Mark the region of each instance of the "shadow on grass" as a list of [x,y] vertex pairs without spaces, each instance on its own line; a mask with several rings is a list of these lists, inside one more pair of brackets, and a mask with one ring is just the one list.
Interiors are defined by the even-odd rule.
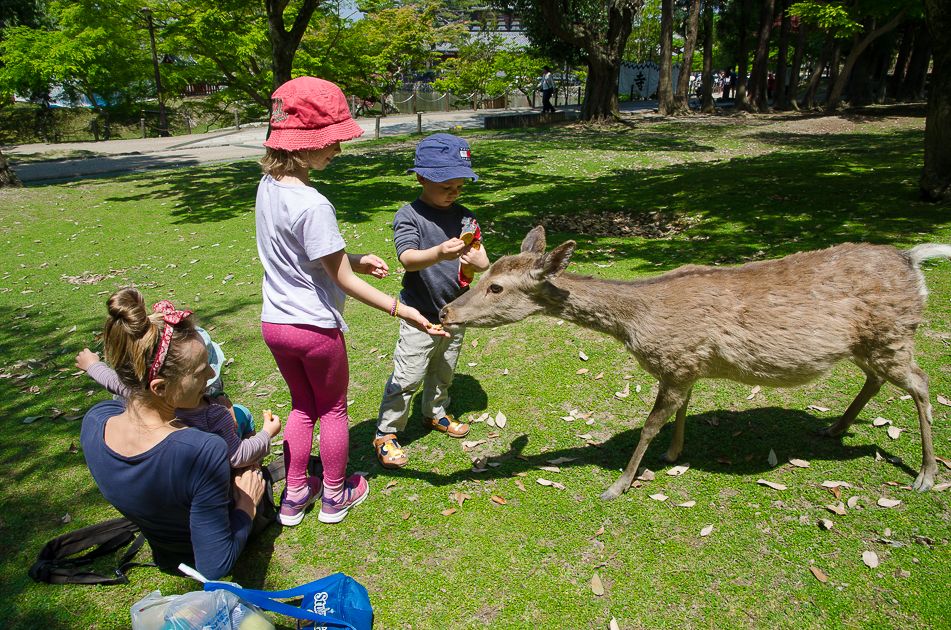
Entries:
[[[828,425],[828,419],[820,419],[802,411],[771,407],[765,407],[744,411],[713,411],[688,416],[685,432],[685,448],[677,463],[689,463],[691,468],[745,479],[758,477],[774,469],[767,462],[768,448],[776,448],[781,462],[793,457],[819,462],[833,462],[875,457],[876,450],[886,458],[892,455],[879,445],[845,446],[840,438],[829,438],[816,435],[817,430]],[[420,479],[435,486],[453,485],[471,477],[482,480],[510,478],[514,473],[537,471],[539,466],[550,466],[550,460],[564,458],[573,460],[558,465],[564,467],[594,464],[618,477],[618,470],[626,467],[641,435],[641,429],[630,429],[617,434],[597,446],[587,445],[553,450],[537,455],[523,455],[533,436],[529,433],[515,437],[505,451],[490,456],[491,461],[502,464],[479,474],[463,469],[444,474],[413,468],[412,458],[408,466],[397,471],[387,471],[378,466],[371,468],[371,477],[379,475]],[[670,421],[651,443],[640,465],[655,470],[664,469],[677,464],[665,464],[656,459],[665,453],[672,437],[673,425]],[[918,472],[905,463],[894,464],[913,481]],[[707,421],[718,418],[719,427],[711,427]],[[601,488],[592,488],[589,493],[596,497]],[[747,454],[756,454],[748,461],[744,460]],[[739,429],[743,433],[733,437]]]

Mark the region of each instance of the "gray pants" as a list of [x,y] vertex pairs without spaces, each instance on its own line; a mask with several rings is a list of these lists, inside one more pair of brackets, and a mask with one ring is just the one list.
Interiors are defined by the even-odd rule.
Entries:
[[384,433],[396,433],[405,429],[410,409],[411,398],[422,385],[422,404],[424,417],[437,418],[444,417],[450,403],[448,389],[452,382],[466,329],[449,330],[450,337],[433,336],[418,330],[401,321],[399,338],[394,354],[394,370],[386,384],[379,412],[377,430]]

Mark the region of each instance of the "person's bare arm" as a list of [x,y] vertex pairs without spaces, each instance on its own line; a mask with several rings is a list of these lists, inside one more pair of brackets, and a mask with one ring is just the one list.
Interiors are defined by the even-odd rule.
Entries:
[[384,260],[373,254],[349,254],[348,252],[347,256],[353,271],[360,274],[370,275],[379,279],[385,278],[389,272],[388,266]]
[[[393,306],[393,298],[373,287],[354,274],[344,249],[321,258],[322,265],[335,284],[349,296],[386,313],[390,312]],[[447,332],[433,328],[431,323],[414,308],[408,305],[400,304],[397,315],[415,328],[435,336],[449,336]]]
[[454,260],[461,257],[463,251],[468,247],[465,242],[457,238],[452,238],[440,244],[424,250],[408,249],[403,251],[399,257],[400,262],[407,271],[419,271],[446,260]]

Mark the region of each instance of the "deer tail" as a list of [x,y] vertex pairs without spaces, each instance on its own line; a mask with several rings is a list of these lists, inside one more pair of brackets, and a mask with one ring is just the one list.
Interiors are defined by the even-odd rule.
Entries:
[[951,245],[935,243],[928,243],[919,245],[905,252],[916,269],[922,261],[934,258],[942,257],[951,258]]

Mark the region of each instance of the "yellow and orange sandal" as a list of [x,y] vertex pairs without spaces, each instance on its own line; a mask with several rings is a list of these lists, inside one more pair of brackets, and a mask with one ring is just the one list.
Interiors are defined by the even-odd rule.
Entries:
[[449,436],[455,438],[461,438],[466,436],[470,430],[470,425],[463,422],[458,422],[451,414],[448,413],[440,419],[426,418],[423,419],[424,426],[430,429],[445,433]]
[[407,464],[408,458],[397,441],[395,434],[387,434],[373,440],[374,449],[380,463],[384,468],[391,469],[401,468]]

